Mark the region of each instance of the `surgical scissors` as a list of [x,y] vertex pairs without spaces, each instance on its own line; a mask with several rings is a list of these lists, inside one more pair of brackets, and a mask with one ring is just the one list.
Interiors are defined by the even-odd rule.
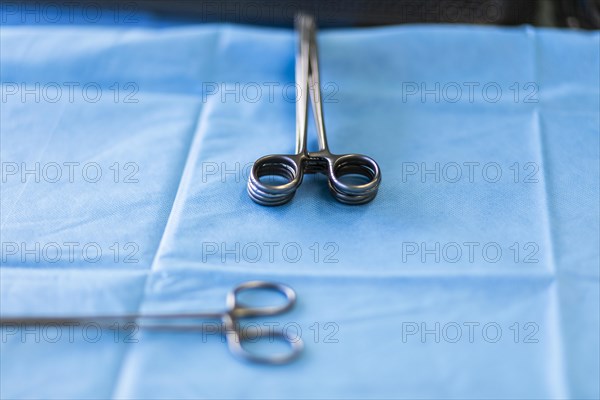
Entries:
[[[120,322],[131,324],[135,324],[141,329],[180,331],[208,331],[205,325],[199,322],[200,319],[208,319],[221,320],[220,326],[210,325],[211,330],[218,331],[225,335],[226,342],[230,351],[239,358],[253,362],[267,364],[285,364],[296,358],[303,349],[303,343],[300,337],[289,337],[283,330],[254,328],[250,330],[244,329],[239,323],[240,319],[279,315],[289,310],[294,306],[296,299],[296,292],[288,286],[278,283],[262,281],[248,281],[237,286],[226,295],[226,310],[222,312],[194,313],[107,315],[91,317],[81,317],[77,316],[65,317],[16,317],[0,318],[0,325],[5,326],[9,325],[18,326],[50,325],[92,323],[101,326],[114,328],[114,322]],[[249,306],[238,300],[240,292],[267,290],[281,294],[286,299],[282,304],[267,306]],[[289,350],[285,353],[261,355],[246,349],[242,343],[254,342],[268,337],[270,342],[276,339],[287,343]]]
[[[313,17],[303,14],[296,16],[295,22],[299,45],[296,53],[295,76],[298,92],[296,100],[296,146],[294,155],[268,155],[257,160],[252,167],[248,182],[248,194],[256,203],[267,206],[273,206],[285,204],[293,198],[303,179],[304,174],[321,173],[327,175],[330,191],[337,200],[346,204],[363,204],[375,199],[381,180],[380,168],[372,158],[359,154],[334,155],[329,150],[325,129],[321,98],[316,31],[316,27]],[[317,152],[307,152],[307,125],[308,97],[310,97],[314,117],[316,124],[319,149]],[[277,176],[285,179],[286,183],[276,185],[265,183],[261,179],[270,176]],[[350,178],[359,178],[362,184],[344,182],[343,176]]]

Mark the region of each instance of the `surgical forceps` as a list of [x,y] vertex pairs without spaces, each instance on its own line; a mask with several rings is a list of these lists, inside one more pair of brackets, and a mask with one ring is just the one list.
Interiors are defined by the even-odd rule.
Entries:
[[[21,326],[48,325],[91,323],[101,326],[114,328],[114,323],[118,321],[129,324],[134,323],[141,329],[176,331],[192,331],[205,332],[209,330],[198,320],[205,319],[221,320],[220,328],[211,324],[211,328],[224,334],[229,349],[235,356],[248,361],[266,364],[285,364],[296,358],[303,349],[303,343],[300,337],[290,337],[280,330],[256,328],[250,331],[243,328],[238,321],[242,319],[278,315],[288,311],[294,306],[296,299],[296,294],[292,288],[283,284],[263,281],[249,281],[239,285],[228,293],[226,299],[226,310],[222,312],[165,314],[149,314],[109,315],[90,317],[44,317],[16,317],[0,318],[0,326],[13,325]],[[267,290],[282,294],[286,301],[279,305],[249,307],[238,299],[240,292]],[[270,342],[276,339],[287,342],[289,350],[285,353],[269,355],[257,354],[246,349],[242,343],[252,342],[269,337]]]
[[[282,205],[291,200],[302,181],[304,174],[322,173],[327,176],[330,191],[337,200],[346,204],[363,204],[375,199],[381,179],[380,167],[372,158],[358,154],[335,155],[330,152],[327,143],[321,99],[316,32],[316,26],[313,18],[307,15],[301,14],[296,17],[295,23],[299,44],[296,54],[295,75],[298,92],[296,100],[296,147],[294,155],[268,155],[257,160],[252,167],[248,182],[248,194],[256,203],[267,206]],[[319,148],[318,152],[308,152],[306,144],[307,140],[307,123],[308,97],[310,97],[317,130]],[[261,177],[276,176],[286,179],[286,184],[272,185],[261,181]],[[344,182],[343,175],[347,178],[360,178],[363,183],[357,184]]]

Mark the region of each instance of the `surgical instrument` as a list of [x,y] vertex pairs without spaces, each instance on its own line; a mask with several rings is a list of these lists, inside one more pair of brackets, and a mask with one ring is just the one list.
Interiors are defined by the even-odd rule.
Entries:
[[[205,324],[199,323],[200,319],[220,320],[221,324],[217,326],[211,324],[210,327],[224,334],[229,350],[237,357],[253,362],[268,364],[285,364],[296,358],[303,349],[303,342],[299,336],[291,337],[281,330],[255,328],[249,331],[238,323],[242,319],[273,316],[285,313],[293,307],[296,301],[296,293],[292,288],[283,284],[263,281],[248,281],[237,286],[226,295],[226,310],[222,312],[158,314],[142,314],[86,316],[52,317],[42,316],[14,317],[0,318],[0,325],[4,326],[11,325],[24,326],[91,323],[95,323],[107,327],[116,321],[134,323],[141,329],[202,332],[207,330]],[[283,296],[285,300],[281,304],[266,306],[251,306],[243,303],[237,298],[241,293],[262,290],[272,291]],[[288,343],[288,352],[274,354],[257,354],[246,349],[243,344],[253,343],[266,338],[270,341],[278,340]]]
[[[299,14],[295,21],[299,44],[297,48],[295,69],[297,93],[296,104],[296,147],[294,155],[268,155],[257,160],[251,169],[247,187],[249,195],[256,203],[267,206],[281,205],[289,202],[302,182],[304,174],[322,173],[328,177],[328,184],[331,192],[338,201],[347,204],[363,204],[375,199],[381,180],[380,167],[371,157],[358,154],[334,155],[329,150],[325,129],[321,98],[315,21],[311,16]],[[307,147],[307,127],[308,97],[310,97],[314,117],[316,124],[319,149],[315,152],[308,152]],[[260,179],[275,176],[287,180],[282,184],[269,184]],[[347,182],[348,178],[360,179],[360,184]]]

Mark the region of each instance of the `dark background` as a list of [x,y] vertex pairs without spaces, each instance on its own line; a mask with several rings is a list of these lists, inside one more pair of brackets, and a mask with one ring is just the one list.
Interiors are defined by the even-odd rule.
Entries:
[[[273,26],[291,26],[294,14],[300,10],[308,12],[316,16],[321,27],[365,26],[412,23],[449,23],[507,25],[531,24],[538,26],[551,26],[588,29],[600,29],[600,0],[345,0],[207,0],[137,0],[127,1],[105,0],[63,0],[71,4],[77,3],[81,5],[92,4],[105,8],[114,8],[144,11],[166,17],[193,22],[227,22]],[[37,0],[24,2],[40,4],[48,3],[61,4],[58,0]]]

